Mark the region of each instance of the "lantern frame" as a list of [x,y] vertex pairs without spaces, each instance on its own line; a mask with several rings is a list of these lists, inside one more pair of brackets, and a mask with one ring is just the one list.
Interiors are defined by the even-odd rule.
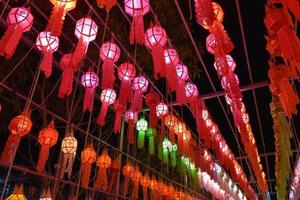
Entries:
[[100,97],[101,102],[104,103],[108,103],[110,105],[114,103],[116,99],[116,95],[117,96],[115,91],[113,89],[107,88],[109,89],[102,90]]

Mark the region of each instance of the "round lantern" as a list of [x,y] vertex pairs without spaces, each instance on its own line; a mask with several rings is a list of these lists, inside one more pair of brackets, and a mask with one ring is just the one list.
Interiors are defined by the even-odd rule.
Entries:
[[149,82],[148,81],[144,76],[137,76],[139,77],[135,77],[132,84],[132,88],[134,91],[134,98],[132,104],[132,110],[138,112],[142,111],[143,101],[143,93],[147,91]]
[[176,71],[177,77],[180,81],[181,80],[185,81],[189,79],[189,75],[187,66],[182,64],[177,64],[176,67]]
[[173,129],[174,129],[174,127],[177,121],[177,118],[172,114],[168,114],[165,118],[165,124],[168,128]]
[[206,38],[206,48],[209,53],[214,54],[215,54],[215,50],[217,47],[217,43],[215,37],[211,32]]
[[163,49],[167,41],[167,37],[166,32],[163,28],[157,25],[155,25],[151,27],[145,32],[145,44],[147,48],[151,49],[154,67],[154,78],[157,79],[160,75],[161,77],[165,76],[164,58]]
[[88,187],[91,173],[91,169],[92,165],[96,160],[96,156],[97,156],[95,151],[93,147],[93,145],[90,145],[84,149],[81,153],[81,161],[82,165],[81,170],[82,171],[81,178],[81,185],[83,188],[87,188]]
[[224,76],[228,74],[230,70],[232,73],[235,70],[236,66],[236,64],[232,57],[229,55],[224,56],[226,57],[216,57],[216,59],[214,63],[214,66],[216,70],[217,71],[219,76]]
[[137,145],[139,149],[142,149],[144,146],[145,135],[147,130],[148,130],[148,123],[145,119],[141,119],[139,120],[138,120],[136,124],[136,128],[138,132],[138,143]]
[[164,103],[159,103],[156,107],[156,114],[158,118],[160,118],[165,117],[168,113],[168,106]]
[[93,104],[95,89],[98,85],[99,81],[99,79],[97,75],[93,70],[92,68],[89,68],[89,71],[83,74],[81,78],[81,84],[86,88],[85,93],[83,105],[83,112],[87,110],[87,109],[91,112],[92,112]]
[[143,44],[144,42],[144,27],[143,16],[148,13],[150,8],[149,1],[150,0],[125,0],[124,3],[125,8],[125,12],[129,15],[133,17],[133,20],[131,24],[130,35],[130,44],[132,44],[136,41],[139,44]]
[[98,124],[102,126],[105,125],[105,122],[107,110],[109,106],[110,105],[114,103],[116,99],[116,92],[112,89],[106,89],[101,91],[100,99],[102,103],[101,109],[98,116],[97,121]]
[[125,105],[130,102],[132,94],[132,91],[131,82],[134,78],[136,74],[135,66],[129,63],[124,63],[120,65],[118,69],[118,76],[121,81],[120,91],[119,96],[119,102],[123,105]]
[[131,144],[133,144],[135,140],[134,130],[134,126],[138,119],[138,113],[131,110],[128,110],[125,114],[125,120],[128,124],[129,132],[128,137],[130,145]]
[[63,139],[61,148],[63,153],[66,154],[72,154],[76,153],[77,147],[77,141],[75,137],[71,136],[68,136]]
[[96,165],[99,167],[97,177],[95,184],[95,188],[98,189],[106,191],[108,188],[107,174],[106,170],[111,167],[112,161],[106,149],[105,148],[102,152],[102,154],[97,158]]
[[50,33],[52,32],[45,32],[47,31],[39,33],[39,34],[37,38],[36,45],[37,46],[39,50],[43,52],[43,58],[40,64],[40,65],[41,70],[46,74],[44,75],[48,78],[51,74],[52,72],[52,68],[53,52],[54,52],[58,49],[59,45],[59,40],[57,36],[54,36]]
[[187,66],[186,66],[182,64],[177,64],[176,67],[176,71],[178,82],[177,80],[176,95],[177,102],[180,106],[181,105],[185,103],[185,83],[189,78],[188,70]]
[[189,102],[191,102],[195,100],[195,98],[197,98],[199,94],[198,91],[198,89],[196,85],[192,83],[186,83],[185,88],[185,95]]
[[165,49],[164,52],[164,57],[166,68],[166,78],[169,85],[171,91],[175,91],[176,89],[177,83],[178,81],[177,77],[176,66],[179,62],[179,56],[176,50],[174,49]]
[[7,18],[6,22],[7,20],[8,27],[0,41],[0,55],[5,57],[6,59],[10,59],[14,54],[17,46],[22,36],[23,32],[27,32],[31,29],[33,22],[33,17],[29,10],[26,8],[22,7],[18,7],[16,8],[12,8],[8,14]]

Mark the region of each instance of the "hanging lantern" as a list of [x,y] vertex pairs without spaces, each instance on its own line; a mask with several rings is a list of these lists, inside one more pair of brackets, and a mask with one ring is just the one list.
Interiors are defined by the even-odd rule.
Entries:
[[178,148],[179,152],[182,152],[183,148],[183,133],[185,132],[186,128],[185,124],[182,122],[177,122],[174,127],[174,133],[177,134],[177,140]]
[[84,73],[81,78],[81,84],[86,88],[85,93],[83,105],[83,112],[86,112],[84,111],[89,110],[89,112],[92,112],[95,89],[98,85],[99,81],[99,79],[96,73],[94,72],[93,71],[92,67],[90,67],[88,71],[89,72]]
[[98,116],[97,120],[97,124],[104,126],[105,124],[106,115],[108,107],[115,102],[116,98],[116,92],[112,89],[106,89],[101,91],[100,99],[102,103],[101,109]]
[[199,93],[198,92],[197,86],[195,84],[191,83],[187,83],[185,86],[185,95],[188,100],[189,98],[189,101],[191,101],[197,97],[198,97]]
[[160,129],[160,138],[163,138],[165,134],[165,127],[164,118],[168,113],[168,106],[164,103],[159,103],[156,107],[156,114],[159,119],[162,119],[162,121]]
[[233,72],[235,70],[236,66],[236,64],[232,57],[229,55],[225,55],[227,56],[220,57],[216,57],[216,59],[214,63],[214,66],[219,76],[224,76],[228,74],[230,69],[230,72]]
[[145,119],[142,119],[138,120],[136,124],[136,128],[138,132],[138,141],[137,145],[139,149],[143,149],[144,145],[145,135],[148,128],[148,123]]
[[97,179],[95,183],[95,188],[98,189],[106,191],[108,189],[107,172],[106,170],[111,167],[112,162],[110,157],[106,149],[105,148],[102,152],[102,153],[97,159],[96,165],[99,167],[98,172]]
[[132,110],[138,112],[142,111],[143,103],[143,93],[147,91],[149,82],[148,81],[145,77],[140,75],[140,76],[134,78],[132,85],[132,89],[134,90],[134,94],[133,101],[131,107]]
[[63,161],[62,166],[60,170],[60,176],[58,176],[62,179],[63,178],[65,173],[67,173],[69,179],[71,177],[73,164],[74,163],[77,149],[78,142],[74,136],[73,131],[70,127],[68,131],[67,129],[66,137],[63,139],[61,147],[62,155],[62,159]]
[[133,183],[133,186],[131,198],[134,199],[138,199],[139,190],[139,186],[140,180],[142,176],[142,175],[137,165],[134,170],[132,172],[130,176],[131,179]]
[[50,1],[54,6],[52,13],[49,19],[49,21],[47,27],[47,31],[51,31],[54,36],[60,36],[61,34],[62,28],[66,13],[76,7],[76,1],[78,0],[50,0]]
[[39,33],[39,34],[37,38],[36,45],[37,46],[39,50],[43,52],[43,58],[39,66],[44,73],[47,78],[51,75],[52,71],[53,52],[54,52],[58,49],[59,45],[59,40],[57,36],[53,36],[51,32],[45,32],[47,31]]
[[13,161],[20,142],[21,138],[28,134],[30,131],[32,127],[32,123],[30,119],[30,111],[22,111],[24,112],[15,117],[11,120],[8,128],[10,132],[9,138],[6,142],[4,149],[2,153],[0,161],[6,165],[10,165]]
[[128,137],[129,141],[130,144],[134,144],[135,138],[134,130],[134,126],[138,119],[138,115],[137,112],[133,112],[132,110],[128,110],[125,114],[125,121],[128,123],[129,131]]
[[218,47],[215,36],[211,33],[206,37],[206,48],[209,53],[214,54],[215,54],[215,49]]
[[81,177],[81,185],[83,188],[87,188],[88,187],[90,178],[92,165],[96,160],[96,156],[97,156],[95,151],[93,147],[93,145],[92,143],[86,147],[81,153],[81,168],[82,172]]
[[150,185],[150,180],[151,182],[150,178],[147,173],[142,177],[141,176],[140,183],[143,189],[143,200],[147,200],[147,190]]
[[125,12],[129,15],[133,17],[133,18],[130,29],[130,36],[129,41],[130,39],[130,44],[134,44],[134,42],[136,42],[141,45],[144,43],[144,25],[143,16],[148,13],[150,8],[149,1],[150,0],[125,0],[124,3],[125,8]]
[[163,49],[167,42],[167,36],[166,32],[163,28],[158,25],[154,25],[147,29],[145,33],[145,44],[147,48],[151,49],[152,59],[153,59],[154,71],[154,78],[157,79],[160,77],[164,77],[166,72],[165,73],[164,58],[164,54]]
[[58,132],[55,128],[53,119],[48,126],[40,131],[38,138],[38,142],[42,145],[41,146],[38,163],[36,168],[38,172],[42,172],[44,169],[46,163],[49,156],[49,151],[50,147],[54,146],[57,142],[59,133]]
[[120,50],[118,46],[115,43],[111,42],[107,42],[101,45],[99,56],[103,62],[102,67],[102,78],[101,89],[113,88],[114,83],[115,79],[114,70],[114,63],[117,62],[120,57]]
[[166,70],[166,78],[171,91],[175,91],[176,89],[177,84],[178,80],[177,77],[176,66],[179,62],[179,57],[176,50],[174,49],[165,49],[164,52],[164,58]]
[[166,126],[168,127],[169,131],[169,137],[170,141],[174,143],[175,142],[174,127],[177,121],[177,119],[173,114],[169,114],[165,117],[164,121]]
[[186,66],[182,64],[177,64],[176,67],[176,72],[178,81],[177,82],[176,93],[176,97],[178,105],[181,105],[185,103],[185,90],[186,80],[190,79],[189,78],[188,70],[187,66]]
[[121,159],[120,161],[119,156],[116,156],[116,157],[112,162],[110,176],[109,180],[108,192],[112,192],[112,191],[114,187],[117,183],[118,175],[121,168]]
[[2,37],[0,41],[0,55],[5,57],[5,59],[9,59],[14,55],[15,51],[16,48],[22,36],[23,32],[27,32],[31,29],[33,22],[33,17],[29,10],[27,8],[21,7],[15,7],[17,8],[12,8],[8,14],[7,19],[8,28],[7,29]]
[[125,105],[130,102],[132,94],[132,91],[131,82],[134,78],[136,74],[136,71],[133,65],[129,63],[124,63],[120,65],[118,69],[118,76],[121,81],[120,91],[119,95],[119,99],[118,99],[121,104]]
[[114,133],[120,133],[121,128],[121,124],[122,114],[125,113],[126,109],[126,105],[121,104],[119,101],[118,99],[114,104],[113,106],[114,108],[115,114],[114,129],[113,127]]
[[126,196],[127,196],[130,179],[130,176],[133,171],[134,171],[134,167],[130,164],[132,163],[127,163],[127,164],[123,166],[122,171],[122,172],[125,177],[124,187],[123,191],[123,195]]
[[162,149],[163,147],[162,151],[163,149],[162,156],[162,160],[164,164],[167,164],[168,162],[169,156],[168,158],[169,149],[172,148],[172,145],[170,141],[166,138],[164,138],[164,140],[162,142]]
[[160,97],[158,93],[151,87],[150,91],[147,93],[145,97],[146,105],[149,107],[150,111],[149,115],[150,127],[153,128],[157,127],[157,121],[158,119],[156,113],[156,107],[157,105],[160,101]]
[[4,199],[7,200],[27,200],[26,196],[24,194],[24,187],[21,183],[20,185],[17,185],[15,186],[13,191],[12,194],[11,194],[6,198]]

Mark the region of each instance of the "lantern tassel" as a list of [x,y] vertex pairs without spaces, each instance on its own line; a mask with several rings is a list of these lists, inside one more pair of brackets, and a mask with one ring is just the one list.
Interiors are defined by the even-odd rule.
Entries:
[[182,105],[186,103],[185,85],[185,81],[181,80],[178,80],[177,85],[176,94],[176,98],[178,105]]
[[175,135],[173,130],[169,130],[169,140],[173,143],[175,143]]
[[125,176],[124,186],[123,193],[124,196],[127,196],[129,184],[130,179],[128,178],[130,177]]
[[151,191],[151,200],[157,200],[158,196],[157,198],[157,193],[153,188]]
[[97,177],[95,185],[96,190],[97,189],[106,191],[108,188],[108,184],[106,170],[105,168],[99,168]]
[[121,127],[121,123],[122,115],[126,110],[126,106],[125,106],[119,102],[119,100],[115,102],[113,106],[114,106],[115,113],[116,113],[114,125],[114,133],[120,133]]
[[143,102],[143,97],[141,92],[139,91],[135,91],[134,94],[134,98],[132,104],[132,111],[139,112],[142,110]]
[[134,44],[135,41],[139,44],[141,45],[144,44],[144,26],[143,15],[138,15],[133,17],[133,20],[131,24],[130,33],[130,43],[131,45]]
[[101,109],[98,116],[97,120],[97,124],[101,125],[102,126],[106,125],[105,124],[107,111],[109,106],[110,105],[106,103],[102,103]]
[[84,41],[83,37],[82,36],[79,40],[74,52],[73,51],[72,60],[71,64],[76,66],[80,64],[83,59],[87,49],[88,43],[89,42]]
[[63,97],[68,96],[72,93],[73,81],[74,70],[70,68],[67,68],[63,71],[62,78],[59,89],[58,96],[60,98],[65,98]]
[[87,109],[90,112],[92,112],[93,103],[94,97],[94,93],[95,89],[93,88],[86,88],[84,98],[83,107],[83,111],[84,113]]
[[176,166],[176,160],[177,160],[176,156],[176,152],[173,150],[171,153],[170,158],[171,156],[171,166],[174,167]]
[[50,51],[46,51],[43,56],[42,60],[40,64],[40,68],[44,73],[47,79],[51,74],[52,72],[52,67],[53,53]]
[[119,100],[122,105],[125,105],[130,102],[130,98],[132,95],[132,91],[131,82],[127,80],[122,80],[121,83],[120,93],[119,96]]
[[160,77],[164,77],[166,74],[164,63],[164,59],[163,48],[161,45],[157,44],[158,45],[153,46],[151,51],[153,60],[154,68],[154,77],[156,80]]
[[63,154],[63,161],[62,168],[60,174],[60,178],[62,179],[64,175],[65,171],[67,174],[69,179],[71,177],[72,169],[75,158],[75,154],[71,154],[67,153],[65,154]]
[[101,89],[113,88],[114,83],[115,79],[114,72],[114,62],[111,60],[110,59],[106,59],[103,64],[102,67],[102,78]]
[[134,181],[134,183],[132,193],[132,199],[138,199],[139,187],[139,181]]
[[138,140],[137,145],[139,149],[143,149],[144,147],[145,133],[144,131],[139,131],[138,134]]
[[164,120],[162,120],[160,132],[160,139],[162,139],[165,135],[165,124]]
[[61,34],[62,29],[64,21],[63,22],[66,12],[64,8],[65,7],[58,8],[60,7],[54,7],[54,8],[50,17],[49,20],[47,27],[47,30],[51,32],[53,36],[60,36]]
[[190,157],[189,154],[190,150],[190,146],[189,141],[183,141],[183,147],[182,151],[183,149],[183,153],[186,157]]
[[0,54],[1,56],[5,56],[5,59],[10,59],[14,54],[17,46],[22,36],[23,32],[23,31],[21,27],[17,25],[13,26],[9,26],[4,35],[1,39],[0,44]]
[[177,138],[178,140],[178,151],[182,153],[183,153],[183,134],[182,133],[178,133],[177,137],[178,136]]
[[151,128],[155,128],[157,127],[157,123],[158,119],[156,113],[156,105],[153,105],[153,103],[150,107],[150,115],[149,119],[150,125]]
[[49,148],[51,148],[47,145],[48,146],[42,145],[41,148],[38,161],[36,169],[38,172],[42,172],[44,169],[44,168],[49,156]]
[[129,137],[128,135],[129,139],[129,143],[131,144],[134,144],[135,139],[134,128],[134,123],[133,122],[129,122]]
[[[118,174],[120,170],[119,159],[117,156],[116,159],[113,161],[112,166],[112,170],[110,174],[108,189],[109,192],[113,192],[112,191],[117,182]],[[117,167],[114,167],[115,166]]]
[[4,150],[2,153],[0,161],[5,164],[8,165],[13,161],[14,154],[14,150],[15,152],[17,147],[18,148],[21,138],[21,137],[15,134],[10,134],[8,139],[5,145]]
[[177,77],[176,68],[174,65],[170,64],[171,65],[167,65],[166,68],[166,76],[170,89],[172,92],[175,91],[176,91],[176,86],[178,81]]
[[143,193],[143,200],[147,200],[147,187],[145,186],[142,187]]
[[162,156],[162,160],[164,164],[167,164],[168,162],[168,156],[169,158],[168,153],[168,149],[167,148],[163,148]]
[[149,149],[149,153],[150,155],[154,155],[154,138],[155,137],[151,136],[147,139],[149,139],[148,142]]

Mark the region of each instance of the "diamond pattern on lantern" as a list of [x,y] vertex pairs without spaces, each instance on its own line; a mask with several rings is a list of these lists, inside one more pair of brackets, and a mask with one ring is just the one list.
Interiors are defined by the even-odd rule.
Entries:
[[91,71],[91,72],[89,71],[85,73],[84,73],[81,79],[81,81],[82,85],[86,88],[96,88],[98,86],[99,80],[99,79],[96,73]]
[[12,119],[8,127],[12,135],[13,134],[17,134],[21,136],[23,136],[29,133],[32,127],[32,123],[29,116],[25,113],[21,113],[23,114],[19,115]]
[[149,0],[126,0],[124,1],[125,7],[125,12],[128,14],[133,17],[137,15],[144,15],[149,12],[150,7],[149,6]]
[[215,52],[215,50],[214,50],[217,46],[216,40],[213,34],[211,32],[206,38],[206,47],[208,52],[212,54],[216,53]]
[[136,74],[136,71],[133,65],[129,63],[124,63],[120,65],[118,69],[118,76],[120,80],[133,80]]
[[78,142],[77,142],[76,138],[71,136],[68,136],[63,139],[61,148],[64,154],[72,154],[76,153],[77,147]]
[[137,112],[134,112],[130,110],[129,109],[126,113],[125,111],[125,115],[123,116],[125,116],[125,120],[126,122],[133,121],[137,121],[138,117],[138,116]]
[[164,122],[165,120],[165,125],[169,127],[169,128],[173,128],[175,125],[177,121],[177,119],[173,114],[168,114],[165,118]]
[[158,118],[164,117],[167,113],[168,115],[168,106],[164,103],[159,103],[156,107],[156,114]]
[[47,31],[39,33],[39,34],[37,38],[36,45],[37,46],[39,50],[44,51],[42,50],[54,52],[58,49],[59,45],[59,41],[58,37],[51,35],[51,32],[45,32]]
[[181,134],[185,132],[186,131],[186,127],[184,123],[182,122],[177,122],[174,127],[174,132],[177,134]]
[[112,104],[115,102],[116,98],[116,92],[112,89],[106,89],[102,91],[100,96],[100,100],[105,103]]
[[113,61],[114,62],[118,61],[118,60],[120,57],[120,49],[115,43],[111,42],[107,42],[103,44],[102,45],[100,49],[100,58],[104,61],[108,59]]
[[223,76],[221,80],[221,85],[224,90],[227,90],[227,88],[231,88],[231,86],[229,86],[235,84],[237,87],[239,84],[239,80],[237,75],[236,74],[232,74],[234,75]]
[[177,78],[181,80],[186,81],[188,79],[189,79],[188,69],[186,65],[181,64],[177,64],[176,67]]
[[75,32],[75,36],[79,39],[79,38],[83,37],[83,40],[87,42],[93,41],[96,38],[98,27],[94,21],[92,19],[88,18],[83,18],[79,20],[78,20],[76,24]]
[[159,44],[159,45],[163,46],[165,45],[167,41],[167,37],[166,32],[163,28],[157,25],[154,25],[154,26],[147,29],[145,33],[145,45],[149,48],[151,49],[154,46]]
[[214,66],[217,72],[218,70],[218,73],[221,69],[219,68],[226,67],[228,65],[229,68],[233,71],[235,70],[236,66],[236,64],[234,60],[230,55],[226,55],[226,58],[227,64],[226,66],[223,62],[222,64],[223,60],[224,59],[216,58],[216,61],[214,62]]
[[148,128],[148,123],[145,119],[141,119],[137,121],[136,126],[137,131],[146,131]]
[[191,83],[187,83],[185,87],[186,97],[197,97],[199,93],[198,92],[197,86],[196,85]]
[[171,64],[175,65],[179,63],[179,57],[177,51],[174,49],[165,49],[164,52],[164,56],[165,64],[169,65]]

